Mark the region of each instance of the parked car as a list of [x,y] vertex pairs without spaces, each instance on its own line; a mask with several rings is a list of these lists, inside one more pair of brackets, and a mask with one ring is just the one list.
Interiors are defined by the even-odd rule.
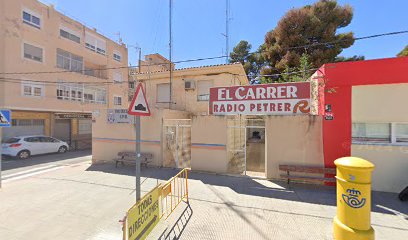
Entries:
[[69,147],[67,143],[52,137],[44,136],[20,136],[18,137],[14,137],[9,139],[2,143],[2,155],[10,156],[13,157],[17,157],[21,159],[26,159],[33,155],[43,154],[50,153],[64,153],[68,151]]

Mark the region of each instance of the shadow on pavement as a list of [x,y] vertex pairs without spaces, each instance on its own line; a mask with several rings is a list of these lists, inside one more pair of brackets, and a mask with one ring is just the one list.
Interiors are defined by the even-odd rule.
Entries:
[[[336,206],[336,187],[319,185],[295,183],[288,184],[284,181],[261,180],[248,177],[220,175],[208,173],[195,172],[193,171],[189,173],[189,179],[201,181],[205,184],[219,186],[227,187],[240,194],[257,196],[316,204],[332,206]],[[376,192],[372,193],[372,211],[386,214],[401,215],[408,215],[408,204],[398,200],[398,193]],[[142,168],[142,178],[148,178],[159,179],[166,181],[179,172],[179,169],[161,168],[147,167],[149,168]],[[86,171],[100,171],[115,174],[134,176],[135,172],[134,166],[127,166],[115,168],[114,163],[108,164],[96,164],[89,167]]]
[[193,214],[193,211],[189,203],[187,203],[186,206],[181,215],[176,221],[169,231],[167,231],[167,229],[162,233],[158,239],[159,240],[171,240],[175,239],[176,240],[180,239],[181,236],[185,229]]
[[67,152],[63,154],[54,153],[52,154],[36,155],[29,158],[30,159],[22,160],[3,156],[2,160],[2,168],[4,171],[23,167],[27,167],[32,166],[48,163],[61,163],[61,161],[69,160],[69,159],[82,157],[89,156],[92,154],[91,150],[84,150],[80,151],[73,151]]

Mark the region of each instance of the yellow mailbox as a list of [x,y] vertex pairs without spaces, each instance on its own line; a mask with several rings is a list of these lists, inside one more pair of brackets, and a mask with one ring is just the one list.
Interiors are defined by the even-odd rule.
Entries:
[[334,240],[374,240],[374,231],[371,225],[370,217],[371,211],[371,173],[374,169],[374,165],[368,161],[360,158],[352,157],[346,157],[338,159],[334,162],[337,168],[336,174],[337,184],[337,214],[334,220]]

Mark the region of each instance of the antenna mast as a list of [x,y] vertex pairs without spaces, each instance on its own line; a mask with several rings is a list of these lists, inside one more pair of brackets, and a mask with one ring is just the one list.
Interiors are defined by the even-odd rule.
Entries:
[[226,63],[230,62],[229,61],[229,23],[230,19],[229,15],[230,11],[230,5],[229,0],[226,0],[226,30],[225,34],[226,42]]
[[172,59],[172,44],[173,46],[172,39],[172,22],[173,0],[169,0],[169,52],[170,70],[170,85],[169,83],[170,96],[169,109],[173,108],[172,107],[172,80],[173,76]]

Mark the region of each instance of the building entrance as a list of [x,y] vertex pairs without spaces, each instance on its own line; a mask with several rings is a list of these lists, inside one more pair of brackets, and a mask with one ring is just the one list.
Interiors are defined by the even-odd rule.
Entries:
[[166,119],[163,126],[164,128],[163,133],[164,131],[163,165],[164,167],[183,168],[191,168],[191,119]]
[[265,158],[266,160],[265,147],[266,138],[265,129],[265,123],[262,117],[241,117],[228,120],[228,134],[227,138],[228,146],[228,173],[239,174],[254,176],[265,177]]

